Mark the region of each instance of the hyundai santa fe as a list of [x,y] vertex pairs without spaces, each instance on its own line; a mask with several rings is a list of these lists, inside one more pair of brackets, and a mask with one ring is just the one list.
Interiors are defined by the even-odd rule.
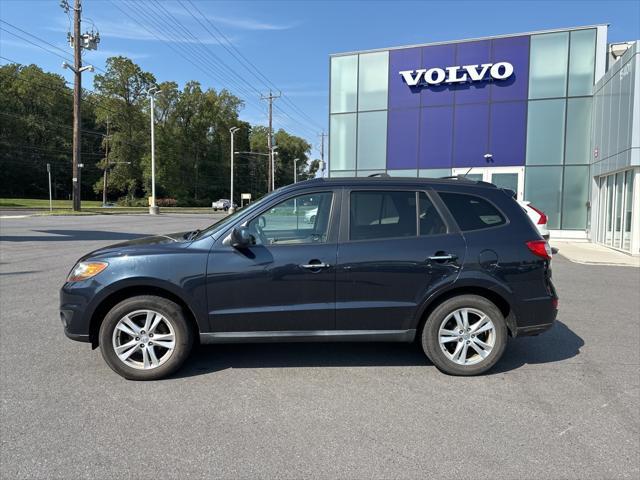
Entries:
[[195,343],[317,341],[419,342],[428,358],[440,370],[451,375],[476,375],[491,369],[502,356],[509,337],[538,334],[552,327],[559,303],[552,281],[550,248],[509,190],[463,178],[429,179],[379,177],[316,179],[283,187],[203,230],[142,238],[102,248],[83,256],[70,272],[60,294],[60,315],[67,337],[99,347],[107,364],[124,378],[139,380],[159,379],[175,372],[185,361]]

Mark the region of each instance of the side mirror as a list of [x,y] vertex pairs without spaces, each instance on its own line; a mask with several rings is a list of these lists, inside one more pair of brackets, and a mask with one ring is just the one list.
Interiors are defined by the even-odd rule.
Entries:
[[230,238],[230,243],[233,248],[241,249],[246,248],[252,245],[255,245],[255,240],[254,236],[250,233],[248,228],[244,226],[240,226],[233,229]]

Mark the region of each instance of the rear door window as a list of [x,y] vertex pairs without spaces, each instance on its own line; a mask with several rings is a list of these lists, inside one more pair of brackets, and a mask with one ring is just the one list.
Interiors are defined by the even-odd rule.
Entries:
[[353,191],[350,196],[350,240],[357,240],[408,237],[417,236],[417,225],[416,192],[412,191]]
[[446,192],[439,192],[440,196],[458,224],[461,230],[466,231],[495,227],[505,224],[506,220],[497,208],[485,199],[475,195]]

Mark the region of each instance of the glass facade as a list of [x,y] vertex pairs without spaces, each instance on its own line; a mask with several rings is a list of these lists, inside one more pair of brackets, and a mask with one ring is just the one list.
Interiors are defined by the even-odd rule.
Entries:
[[640,61],[639,42],[633,42],[619,59],[613,60],[604,76],[595,83],[593,100],[590,151],[590,171],[594,186],[591,198],[592,207],[591,224],[591,235],[593,240],[604,245],[640,256],[640,103],[637,88]]
[[[509,185],[523,185],[517,193],[548,214],[550,229],[586,230],[588,226],[592,117],[603,110],[593,99],[597,63],[607,52],[597,49],[599,26],[561,31],[537,33],[331,56],[330,143],[329,176],[363,175],[377,172],[408,176],[448,176],[453,169],[474,169],[473,175],[483,178],[478,168],[494,172],[488,176]],[[521,167],[520,173],[496,173],[508,167]]]

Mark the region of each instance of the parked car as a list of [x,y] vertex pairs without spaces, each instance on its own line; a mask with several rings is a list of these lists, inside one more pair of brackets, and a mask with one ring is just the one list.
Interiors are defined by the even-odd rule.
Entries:
[[309,210],[305,212],[305,216],[304,216],[306,224],[307,223],[311,223],[311,224],[315,223],[316,216],[318,211],[317,207]]
[[518,203],[521,205],[541,235],[545,240],[549,240],[550,236],[550,233],[547,226],[548,218],[546,214],[534,206],[528,201],[519,201]]
[[[311,180],[284,187],[203,230],[137,239],[99,249],[82,257],[72,269],[60,293],[60,314],[66,336],[99,347],[108,366],[125,378],[139,380],[159,379],[175,372],[188,357],[194,343],[313,341],[419,342],[428,358],[445,374],[478,375],[492,368],[503,354],[509,337],[536,335],[553,326],[559,301],[551,279],[551,250],[517,202],[503,190],[487,183],[459,179],[338,178]],[[314,223],[301,221],[302,209],[294,214],[294,206],[307,203],[317,212]]]
[[[220,210],[224,210],[225,212],[229,210],[231,203],[229,199],[219,199],[218,201],[212,202],[212,207],[214,211]],[[237,209],[237,205],[235,202],[233,206],[233,207]]]

